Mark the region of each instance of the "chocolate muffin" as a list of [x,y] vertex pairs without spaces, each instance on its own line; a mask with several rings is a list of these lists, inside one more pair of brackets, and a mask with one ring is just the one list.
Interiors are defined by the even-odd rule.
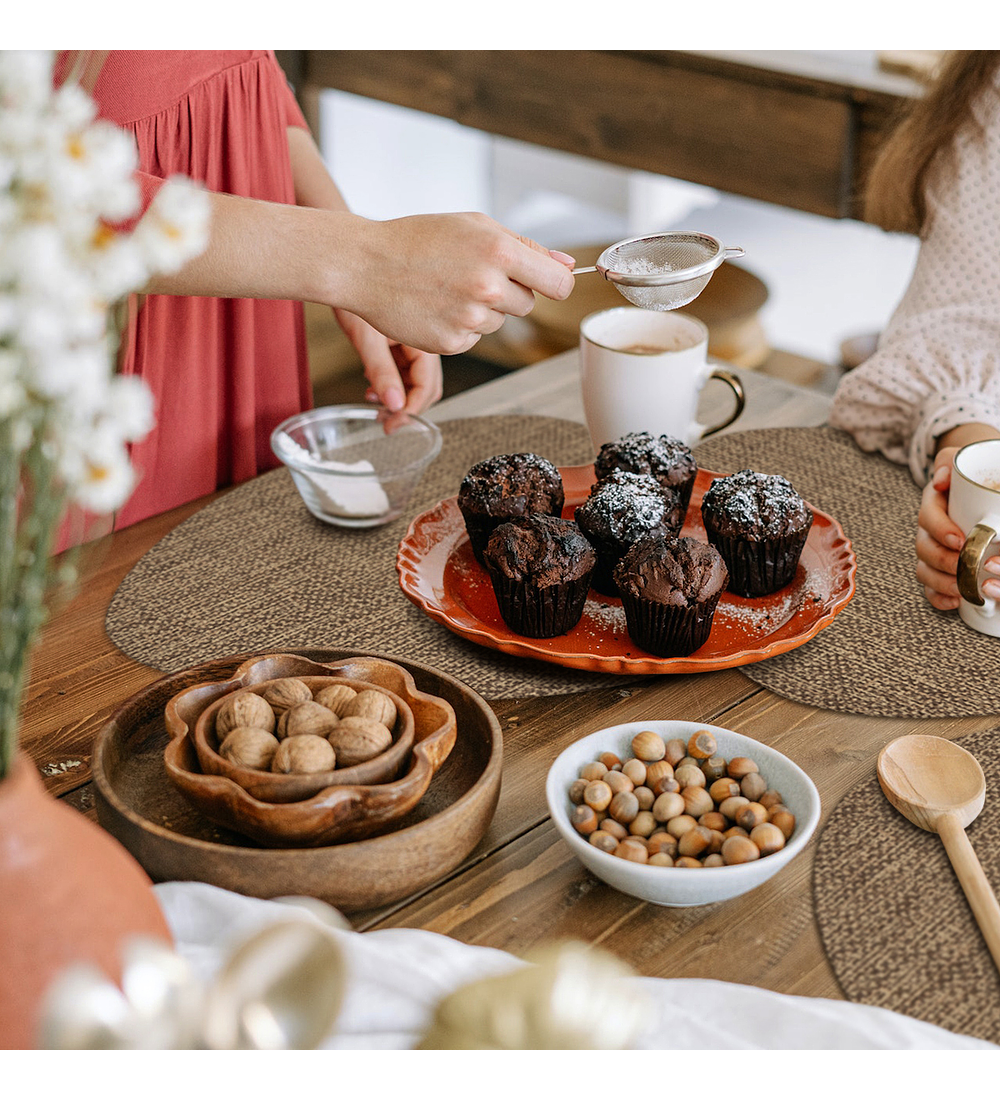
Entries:
[[619,593],[613,577],[614,569],[622,555],[635,540],[649,533],[678,534],[683,524],[685,510],[678,491],[664,487],[652,475],[616,470],[594,485],[587,500],[575,510],[575,518],[584,534],[597,551],[598,563],[592,582],[597,591],[613,596]]
[[708,640],[716,607],[726,587],[729,574],[721,554],[713,547],[692,538],[653,534],[637,540],[623,556],[615,571],[615,579],[620,591],[629,636],[636,645],[658,657],[684,657],[700,648]]
[[595,461],[595,475],[599,481],[617,469],[635,473],[650,474],[666,487],[679,491],[684,509],[688,507],[697,474],[698,467],[692,451],[680,440],[668,435],[655,436],[648,432],[632,432],[614,441],[603,444]]
[[779,475],[768,475],[745,469],[735,474],[715,479],[703,497],[701,511],[708,538],[725,559],[730,575],[729,590],[741,596],[762,596],[778,590],[792,581],[813,520],[812,512],[787,480]]
[[459,489],[458,502],[476,559],[483,565],[483,552],[494,529],[502,522],[535,514],[561,515],[564,502],[564,491],[560,473],[550,461],[534,453],[499,454],[476,464],[466,474]]
[[551,516],[538,514],[501,524],[493,531],[484,553],[484,563],[493,585],[501,615],[509,628],[517,634],[538,638],[552,637],[570,631],[580,621],[597,561],[596,553],[575,522]]

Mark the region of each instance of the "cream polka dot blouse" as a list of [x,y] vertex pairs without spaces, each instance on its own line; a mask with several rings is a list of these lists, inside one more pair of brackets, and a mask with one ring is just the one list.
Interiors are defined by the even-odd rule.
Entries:
[[917,485],[924,485],[932,471],[936,438],[951,429],[974,421],[1000,427],[1000,70],[991,85],[974,106],[971,118],[930,174],[927,200],[929,217],[911,282],[883,334],[873,356],[843,377],[834,399],[829,424],[850,432],[864,451],[881,451],[889,460],[908,465]]

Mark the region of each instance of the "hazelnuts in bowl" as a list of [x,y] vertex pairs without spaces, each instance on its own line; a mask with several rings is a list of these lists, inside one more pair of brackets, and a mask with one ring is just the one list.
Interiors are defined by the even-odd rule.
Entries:
[[407,702],[385,687],[339,677],[306,676],[277,678],[238,689],[211,704],[200,714],[193,730],[193,745],[204,773],[229,777],[254,797],[266,802],[293,802],[309,798],[327,787],[388,782],[396,778],[408,759],[414,738],[414,716]]

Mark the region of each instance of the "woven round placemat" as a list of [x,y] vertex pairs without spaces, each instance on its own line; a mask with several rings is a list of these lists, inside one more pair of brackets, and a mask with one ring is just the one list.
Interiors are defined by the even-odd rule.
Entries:
[[354,648],[396,654],[434,666],[460,679],[489,699],[582,691],[632,680],[511,656],[470,643],[431,620],[401,593],[395,568],[396,552],[411,518],[456,492],[468,467],[496,453],[533,450],[559,465],[578,465],[593,460],[589,435],[581,424],[547,417],[503,416],[442,422],[443,447],[414,493],[406,516],[377,529],[353,530],[329,526],[313,518],[304,507],[288,472],[281,468],[240,486],[183,522],[142,557],[120,584],[107,612],[106,627],[110,640],[130,658],[170,673],[225,655],[254,651],[308,648]]
[[699,465],[723,474],[746,468],[784,475],[804,498],[839,521],[851,542],[857,558],[856,594],[835,619],[804,646],[742,669],[750,679],[787,698],[829,710],[893,717],[957,717],[1000,713],[1000,641],[968,629],[954,613],[937,612],[930,606],[915,578],[915,541],[920,495],[907,470],[876,455],[861,452],[847,434],[828,428],[756,430],[716,437],[695,448]]
[[[818,838],[813,871],[813,889],[817,922],[829,962],[847,999],[893,1010],[959,1032],[1000,1044],[1000,978],[939,837],[910,823],[886,801],[874,772],[839,801]],[[1000,800],[990,795],[1000,789],[1000,729],[964,737],[956,742],[977,758],[986,776],[987,797],[984,809],[966,832],[994,889],[1000,889]]]

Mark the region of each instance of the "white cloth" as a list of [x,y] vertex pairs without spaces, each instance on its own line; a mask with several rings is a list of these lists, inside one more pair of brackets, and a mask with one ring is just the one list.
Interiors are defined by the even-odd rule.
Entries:
[[[636,978],[636,987],[651,1003],[636,1046],[642,1049],[748,1049],[997,1049],[990,1044],[879,1008],[833,1000],[792,996],[716,980]],[[412,1049],[425,1031],[440,1000],[459,986],[528,964],[503,951],[464,944],[442,935],[422,930],[399,929],[358,932],[334,929],[348,967],[345,999],[332,1034],[322,1046],[327,1049]],[[249,898],[202,883],[170,882],[154,887],[174,936],[177,950],[205,980],[214,976],[227,950],[268,924],[288,917],[287,903]],[[706,1035],[705,1021],[712,1021],[710,1038]]]
[[850,432],[864,450],[879,451],[894,462],[908,465],[917,485],[924,485],[932,472],[936,438],[953,428],[972,421],[1000,427],[1000,263],[995,246],[1000,237],[1000,68],[985,92],[974,104],[971,117],[930,173],[927,203],[929,219],[911,282],[882,336],[875,355],[843,377],[834,398],[829,424]]

